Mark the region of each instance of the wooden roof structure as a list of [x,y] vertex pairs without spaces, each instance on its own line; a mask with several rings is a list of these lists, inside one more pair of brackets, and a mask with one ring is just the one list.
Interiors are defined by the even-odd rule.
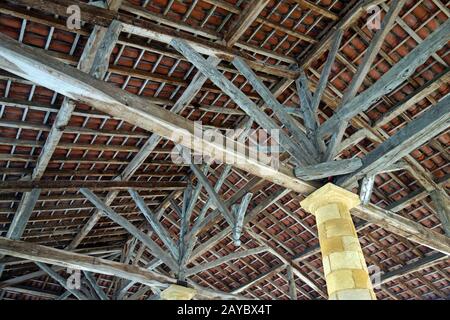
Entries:
[[[450,216],[448,195],[450,98],[449,76],[450,2],[443,0],[118,0],[98,1],[50,0],[7,0],[0,3],[0,300],[70,299],[157,299],[162,289],[180,280],[197,289],[197,299],[327,299],[315,218],[301,208],[300,201],[327,181],[361,193],[362,204],[351,211],[369,268],[378,271],[379,285],[374,289],[378,299],[449,299]],[[192,138],[194,121],[200,121],[205,128],[233,129],[280,128],[280,171],[248,161],[238,164],[217,163],[197,165],[177,164],[172,160],[173,134],[184,132]],[[80,290],[67,286],[67,267],[82,270]],[[381,25],[376,29],[368,28],[368,19],[379,9]],[[80,28],[68,25],[75,6],[80,9]],[[209,151],[218,146],[202,140],[201,145]]]

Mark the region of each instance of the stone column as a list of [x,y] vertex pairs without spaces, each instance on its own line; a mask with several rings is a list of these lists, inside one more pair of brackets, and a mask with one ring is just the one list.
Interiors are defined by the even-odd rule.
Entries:
[[168,287],[168,288],[161,292],[160,296],[162,300],[190,300],[194,297],[196,293],[196,289],[189,288],[182,286],[173,284]]
[[303,208],[315,216],[317,225],[322,256],[323,265],[329,298],[331,300],[376,300],[376,299],[369,276],[366,264],[353,222],[350,215],[350,209],[360,204],[359,196],[351,192],[337,186],[331,183],[329,183],[317,190],[300,203]]

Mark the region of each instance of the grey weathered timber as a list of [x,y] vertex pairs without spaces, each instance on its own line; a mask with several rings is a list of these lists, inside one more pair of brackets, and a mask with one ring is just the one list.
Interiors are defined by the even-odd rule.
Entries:
[[309,88],[309,83],[305,73],[302,69],[299,78],[295,81],[300,103],[300,108],[303,118],[308,137],[313,135],[318,126],[318,122],[317,113],[313,111],[312,106],[312,102],[313,98]]
[[83,272],[88,282],[94,290],[96,294],[100,299],[101,300],[110,300],[109,298],[103,290],[97,283],[94,276],[91,272],[85,271]]
[[189,165],[196,176],[198,180],[203,186],[207,192],[210,198],[215,202],[216,206],[220,209],[229,225],[233,225],[233,215],[220,197],[214,189],[210,184],[208,179],[203,173],[201,169],[196,164],[192,163]]
[[253,195],[252,193],[247,193],[243,198],[241,203],[237,206],[236,204],[232,206],[233,211],[234,221],[232,236],[234,243],[236,246],[240,246],[241,244],[240,238],[242,233],[243,226],[245,214],[247,210],[250,201]]
[[450,238],[450,206],[447,195],[445,190],[433,190],[430,194],[432,200],[435,208],[435,211],[441,223],[443,229],[446,235]]
[[[36,271],[19,276],[7,279],[1,282],[0,283],[0,289],[7,287],[16,285],[26,281],[30,279],[36,278],[40,276],[45,275],[45,271]],[[110,250],[90,251],[82,250],[78,250],[77,253],[83,253],[94,254],[96,255],[100,253],[100,257],[103,258],[109,257],[111,254],[111,252],[114,254],[114,250],[107,254],[104,253]],[[12,262],[22,263],[26,262],[24,260],[19,258],[9,257],[8,260],[10,261],[6,261],[3,258],[4,265],[8,265]],[[54,269],[55,271],[59,271],[60,267],[59,269]]]
[[173,39],[170,43],[172,47],[173,47],[182,54],[196,67],[227,95],[256,122],[263,128],[269,130],[279,130],[279,141],[283,148],[288,152],[301,164],[310,164],[312,160],[308,160],[308,156],[297,147],[283,131],[274,123],[272,119],[259,109],[257,105],[252,101],[240,90],[220,72],[215,67],[210,64],[196,51],[185,41],[177,39]]
[[[278,190],[265,199],[255,207],[245,216],[244,221],[244,225],[253,219],[257,215],[262,211],[284,196],[289,193],[289,190]],[[223,239],[227,236],[232,232],[232,226],[228,226],[222,230],[218,233],[200,245],[193,251],[189,261],[192,261],[212,247]],[[208,217],[212,215],[210,214]]]
[[326,178],[333,176],[343,175],[354,172],[362,166],[362,162],[360,158],[351,158],[353,159],[348,159],[332,161],[321,163],[315,165],[304,167],[298,167],[294,169],[295,174],[298,178],[306,181],[315,180]]
[[64,100],[53,124],[43,148],[40,154],[33,172],[32,176],[32,180],[39,180],[44,173],[62,135],[64,127],[66,127],[75,108],[75,102],[69,99],[64,99]]
[[364,206],[361,205],[351,210],[351,213],[357,217],[382,227],[388,231],[401,236],[413,242],[421,244],[434,250],[450,255],[450,238],[423,226],[419,223],[415,222],[389,210],[379,208],[371,204],[368,204]]
[[[281,167],[277,170],[258,161],[253,160],[210,141],[203,139],[193,146],[191,142],[194,140],[193,123],[164,109],[151,104],[139,97],[113,87],[105,82],[99,81],[48,56],[8,38],[2,34],[0,37],[1,41],[0,62],[1,67],[13,73],[34,81],[60,93],[81,101],[107,113],[120,117],[129,122],[156,133],[169,139],[173,139],[182,136],[187,138],[180,142],[187,147],[193,148],[196,144],[203,149],[198,152],[217,152],[228,155],[230,159],[238,159],[231,164],[244,170],[299,192],[312,192],[314,187],[293,177],[292,172],[287,168]],[[61,83],[73,84],[71,86],[60,86]],[[22,67],[17,67],[18,63]]]
[[39,195],[40,190],[57,191],[76,191],[80,188],[89,188],[95,190],[103,190],[107,189],[114,190],[126,190],[130,188],[137,189],[141,189],[157,191],[166,190],[181,190],[185,188],[187,182],[173,182],[167,181],[153,182],[150,186],[148,182],[138,181],[116,181],[112,180],[104,181],[75,180],[45,181],[40,180],[36,181],[11,181],[0,183],[0,192],[10,192],[33,191],[32,195],[28,196],[26,200],[24,210],[32,210],[34,206],[27,206],[27,203],[35,202],[36,199]]
[[143,214],[146,219],[150,224],[152,229],[166,246],[168,248],[175,260],[178,260],[178,249],[175,244],[169,233],[156,217],[155,213],[151,211],[145,203],[144,199],[141,197],[139,195],[135,190],[129,189],[128,191],[131,196],[140,210]]
[[363,164],[362,167],[352,174],[338,178],[337,183],[344,186],[348,186],[360,177],[364,175],[371,175],[381,171],[385,168],[396,162],[435,136],[440,134],[444,130],[448,129],[450,122],[449,114],[450,110],[450,95],[446,95],[437,105],[432,107],[397,132],[368,154],[362,160]]
[[377,173],[386,173],[399,171],[403,170],[407,170],[407,165],[405,161],[401,160],[394,163],[392,164],[387,167],[384,168],[380,171]]
[[370,7],[381,4],[387,0],[363,0],[355,3],[352,7],[344,16],[340,18],[330,31],[314,46],[302,53],[297,59],[297,60],[302,62],[301,68],[305,69],[309,66],[322,54],[330,47],[335,35],[338,30],[345,30],[347,29],[357,22],[360,17],[366,15]]
[[[42,177],[55,150],[63,134],[64,129],[67,125],[75,108],[75,102],[66,97],[65,97],[55,120],[51,128],[46,141],[38,159],[32,174],[32,180],[38,180]],[[105,28],[97,26],[95,26],[84,49],[78,65],[79,70],[88,73],[94,74],[93,67],[98,60],[104,60],[109,58],[110,52],[98,51],[99,47],[104,47],[113,46],[115,42],[113,37],[104,38],[107,33]],[[111,4],[110,9],[117,11],[121,4],[122,0],[110,0]],[[104,75],[100,72],[96,72],[95,75],[100,78]],[[27,194],[23,194],[24,201],[26,200]],[[2,272],[0,266],[0,277]],[[106,58],[104,56],[108,54]]]
[[239,38],[241,37],[254,21],[257,17],[270,1],[268,0],[254,0],[256,1],[249,2],[239,17],[239,19],[235,21],[225,36],[224,39],[227,46],[231,46],[238,41]]
[[350,100],[345,104],[329,119],[319,128],[319,132],[322,137],[332,134],[338,127],[339,123],[344,120],[347,121],[359,113],[364,111],[368,108],[381,97],[392,91],[413,73],[415,69],[425,62],[431,54],[443,47],[447,43],[450,33],[450,20],[447,20],[434,32],[414,49],[405,57],[396,64],[387,72],[374,84],[362,93]]
[[[22,197],[16,212],[11,223],[7,232],[6,237],[19,241],[24,232],[27,224],[31,216],[34,207],[38,199],[42,189],[35,188],[28,192],[24,193]],[[0,278],[6,265],[0,263]],[[17,192],[17,189],[14,189],[13,192]],[[4,256],[0,255],[0,259]]]
[[[32,243],[4,238],[0,236],[0,254],[7,255],[24,259],[63,267],[109,275],[141,283],[153,287],[166,288],[172,284],[176,284],[177,280],[159,273],[146,270],[146,269],[113,261],[52,248]],[[190,283],[197,291],[196,297],[200,299],[242,299],[243,297],[228,293],[204,288],[196,284]]]
[[[122,287],[118,289],[116,294],[117,296],[117,300],[123,299],[127,293],[129,289],[133,287],[137,282],[135,281],[129,280],[124,283]],[[145,267],[146,270],[151,271],[155,270],[156,268],[162,264],[161,260],[157,258],[156,258],[146,264]]]
[[80,300],[89,300],[89,298],[84,295],[80,290],[70,288],[67,284],[67,281],[55,271],[44,263],[39,262],[35,262],[38,267],[44,271],[53,279],[57,282],[65,289],[71,293],[73,295]]
[[367,138],[367,139],[372,140],[372,141],[381,143],[382,141],[381,139],[368,129],[364,128],[359,130],[346,139],[342,141],[339,147],[339,152],[347,149],[356,145],[363,140]]
[[[81,20],[89,24],[108,27],[113,20],[119,20],[123,25],[123,31],[131,34],[156,40],[160,42],[167,43],[176,38],[186,40],[197,50],[203,54],[217,57],[231,62],[235,55],[240,55],[235,51],[222,44],[190,35],[149,21],[139,20],[129,15],[118,15],[113,11],[89,5],[78,1],[66,0],[48,0],[44,2],[32,0],[15,0],[16,3],[25,5],[38,10],[52,14],[56,14],[62,17],[68,17],[67,7],[71,5],[78,5],[81,10]],[[297,73],[282,66],[274,66],[255,60],[248,60],[248,63],[256,70],[283,77],[288,77],[295,78]]]
[[307,136],[294,121],[291,116],[278,101],[271,92],[244,61],[240,58],[235,58],[232,62],[233,64],[244,76],[263,100],[276,115],[283,125],[287,128],[298,145],[310,155],[314,162],[319,160],[318,152]]
[[418,271],[436,264],[442,260],[448,258],[448,256],[444,254],[440,253],[433,253],[414,262],[406,264],[406,265],[397,269],[393,271],[387,272],[381,275],[381,284],[387,283],[387,282],[395,280],[399,278]]
[[162,260],[167,266],[173,270],[176,270],[177,263],[172,257],[162,250],[160,246],[157,244],[149,237],[132,224],[126,219],[118,214],[104,203],[101,199],[96,196],[93,192],[88,189],[83,188],[79,191],[90,201],[109,218],[124,228],[134,236],[148,247],[154,256]]
[[26,242],[0,237],[0,253],[9,255],[38,262],[66,267],[120,277],[136,281],[151,286],[155,286],[165,287],[170,284],[176,283],[176,280],[158,273],[145,270],[145,269],[112,261],[52,248]]
[[[383,43],[386,36],[390,31],[398,15],[406,0],[396,0],[393,1],[389,10],[383,20],[381,25],[381,29],[377,31],[374,37],[370,43],[367,49],[363,59],[357,70],[349,86],[345,91],[340,103],[338,110],[342,108],[352,99],[356,96],[360,87],[368,73]],[[347,120],[343,119],[336,127],[335,131],[330,139],[324,159],[326,161],[332,160],[335,156],[340,143],[344,135],[347,124]]]
[[289,287],[289,295],[291,300],[297,300],[296,284],[295,281],[293,270],[292,266],[288,265],[286,271],[287,269],[287,275]]
[[33,210],[34,206],[38,199],[41,191],[42,190],[38,188],[34,188],[31,192],[25,193],[20,203],[17,211],[9,228],[6,236],[11,239],[19,240],[23,233]]
[[95,56],[90,74],[97,78],[101,79],[106,73],[108,69],[109,65],[109,59],[118,39],[123,26],[119,21],[115,20],[110,24],[107,30]]
[[[205,221],[205,217],[207,212],[212,205],[213,201],[210,197],[208,199],[194,223],[190,231],[186,234],[185,238],[185,242],[188,242],[187,248],[188,248],[183,258],[185,259],[182,263],[186,263],[189,259],[193,249],[197,241],[197,235],[201,230],[203,225],[202,222]],[[230,165],[225,165],[225,166],[221,174],[214,187],[214,190],[218,193],[223,184],[230,173],[232,168]]]
[[210,262],[203,264],[187,269],[186,273],[187,277],[209,269],[214,268],[230,261],[243,258],[252,255],[260,254],[260,253],[268,251],[268,247],[260,247],[256,248],[232,253],[226,256],[218,258]]
[[311,109],[313,113],[317,112],[321,99],[327,85],[328,80],[336,55],[339,50],[340,45],[344,31],[340,29],[336,32],[324,66],[321,74],[320,79],[314,94],[313,99],[311,103]]
[[386,124],[393,119],[400,115],[407,110],[419,102],[446,83],[450,82],[450,69],[446,68],[443,72],[441,72],[438,76],[427,82],[421,86],[416,90],[410,94],[404,99],[400,102],[396,104],[386,112],[382,114],[382,115],[379,119],[374,122],[374,127],[380,127]]
[[381,28],[376,32],[367,49],[363,59],[356,73],[352,79],[350,86],[346,90],[340,104],[345,105],[348,101],[356,96],[375,59],[379,52],[386,36],[391,30],[400,11],[407,0],[393,0],[389,9],[381,24]]
[[362,180],[360,188],[360,195],[361,203],[364,205],[368,204],[370,201],[374,186],[375,176],[373,175],[369,175],[371,176],[365,176]]

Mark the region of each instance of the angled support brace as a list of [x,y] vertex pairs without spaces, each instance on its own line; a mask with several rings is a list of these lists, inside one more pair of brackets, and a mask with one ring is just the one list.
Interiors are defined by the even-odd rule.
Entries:
[[233,231],[232,236],[235,246],[240,246],[241,244],[240,238],[242,233],[243,225],[244,221],[244,217],[251,199],[253,195],[252,193],[247,193],[243,198],[241,203],[240,205],[236,205],[236,204],[232,206],[233,216],[234,214],[235,223],[233,227]]
[[100,287],[97,283],[92,273],[87,271],[83,271],[84,275],[85,275],[86,279],[90,285],[94,290],[97,296],[102,300],[110,300],[106,294]]
[[74,289],[67,285],[67,281],[49,266],[44,263],[39,262],[35,262],[35,263],[39,268],[47,273],[50,277],[56,281],[64,288],[76,297],[77,299],[82,300],[89,300],[80,290]]
[[175,270],[177,269],[177,264],[172,256],[171,256],[161,249],[161,247],[157,244],[149,237],[141,231],[126,219],[118,214],[108,206],[98,197],[94,193],[88,189],[81,188],[80,191],[83,195],[109,218],[121,226],[146,245],[151,251],[154,256],[160,258],[170,269]]
[[289,130],[297,144],[302,147],[302,149],[311,154],[315,161],[319,160],[318,152],[307,136],[294,121],[290,115],[272,94],[272,93],[257,76],[249,66],[245,62],[243,59],[236,57],[232,62],[235,67],[241,72],[264,101],[276,115],[283,125]]
[[208,194],[215,203],[216,205],[223,214],[229,225],[233,225],[234,223],[233,215],[220,197],[214,189],[210,184],[207,177],[205,176],[199,166],[195,164],[191,163],[190,166],[191,169],[197,177],[198,181],[203,185]]
[[144,199],[142,199],[136,191],[131,189],[127,189],[129,193],[144,216],[151,226],[153,230],[158,236],[166,246],[169,250],[176,261],[178,258],[178,251],[174,243],[174,242],[165,228],[160,222],[157,217],[155,213],[151,211],[145,203]]
[[375,176],[373,175],[368,175],[370,176],[365,176],[362,180],[360,190],[360,194],[361,204],[363,205],[367,205],[370,201],[374,186]]
[[266,114],[248,97],[211,64],[189,45],[186,41],[178,39],[174,39],[169,43],[185,57],[217,86],[235,102],[248,115],[263,128],[269,130],[279,130],[279,135],[280,143],[286,151],[290,153],[297,162],[302,165],[311,164],[312,162],[309,156],[295,145],[291,140],[273,121],[270,117]]

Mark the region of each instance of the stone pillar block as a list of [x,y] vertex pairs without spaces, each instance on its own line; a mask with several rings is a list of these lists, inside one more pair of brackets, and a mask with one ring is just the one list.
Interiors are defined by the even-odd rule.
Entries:
[[350,213],[350,209],[360,204],[359,196],[332,184],[329,183],[317,190],[300,203],[303,208],[313,214],[316,218],[325,276],[329,298],[331,300],[376,300],[376,299],[369,276],[367,266],[363,254]]

